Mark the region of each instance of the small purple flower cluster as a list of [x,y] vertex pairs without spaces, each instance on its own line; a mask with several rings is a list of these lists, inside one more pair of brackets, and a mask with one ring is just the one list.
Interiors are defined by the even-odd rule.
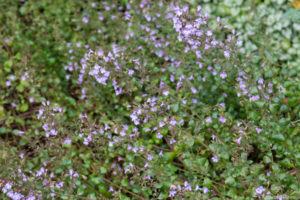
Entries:
[[[172,5],[172,11],[175,13],[169,12],[168,18],[172,19],[174,28],[178,33],[178,39],[181,43],[183,40],[186,44],[185,48],[185,52],[189,52],[190,50],[194,51],[197,58],[202,60],[204,55],[207,55],[208,51],[213,48],[216,49],[223,49],[225,59],[226,58],[230,58],[232,53],[230,49],[235,37],[239,35],[239,33],[237,34],[235,30],[232,30],[232,34],[225,42],[219,41],[214,37],[213,30],[207,28],[208,26],[208,19],[209,19],[207,14],[202,14],[202,7],[200,6],[197,7],[197,17],[194,21],[190,22],[191,21],[186,18],[190,18],[189,13],[189,7],[184,5],[181,9],[179,6]],[[217,19],[218,26],[222,29],[228,29],[228,26],[223,26],[221,22],[219,16]],[[239,45],[242,43],[239,41],[235,44]],[[223,78],[225,75],[223,72]]]
[[[266,83],[264,79],[263,78],[259,78],[257,81],[257,84],[253,84],[251,81],[252,79],[249,74],[246,73],[240,70],[238,79],[236,80],[239,82],[239,86],[237,89],[239,90],[238,95],[240,97],[242,95],[248,96],[250,102],[254,102],[259,100],[262,98],[267,99],[265,100],[270,100],[270,95],[274,94],[273,93],[273,83],[271,82]],[[255,92],[259,94],[252,94],[253,89]]]
[[[221,133],[230,135],[233,144],[234,150],[243,148],[247,137],[254,129],[259,135],[263,130],[250,122],[241,122],[233,123],[234,120],[227,111],[231,109],[230,101],[226,101],[229,97],[228,87],[233,87],[232,82],[237,81],[238,97],[246,96],[246,101],[256,103],[263,99],[269,99],[273,91],[273,83],[260,77],[252,83],[253,78],[241,68],[233,64],[237,51],[235,47],[243,44],[235,38],[239,35],[234,29],[230,32],[229,28],[221,23],[220,18],[216,19],[217,29],[210,28],[208,14],[203,14],[200,5],[192,16],[189,6],[182,7],[172,4],[166,12],[158,13],[151,12],[150,0],[142,0],[135,8],[128,3],[125,10],[115,15],[107,16],[107,11],[117,8],[116,4],[103,3],[103,10],[97,16],[100,21],[113,20],[120,15],[127,27],[123,36],[128,44],[138,44],[137,49],[121,43],[111,45],[108,50],[95,47],[95,51],[91,50],[89,45],[84,45],[80,42],[67,44],[70,61],[64,68],[67,73],[66,80],[76,79],[79,89],[79,102],[83,101],[91,108],[97,107],[96,103],[90,105],[90,95],[95,88],[104,87],[103,94],[107,95],[107,105],[113,108],[121,108],[120,115],[110,120],[111,114],[104,109],[98,122],[92,115],[98,115],[98,109],[79,115],[79,121],[76,121],[76,131],[70,130],[65,125],[60,123],[59,116],[65,112],[63,108],[51,106],[49,101],[42,103],[43,107],[37,112],[37,117],[41,122],[49,146],[61,146],[65,149],[71,148],[75,144],[83,144],[81,148],[87,151],[93,149],[93,156],[103,154],[107,156],[105,163],[110,168],[102,170],[113,176],[128,177],[130,187],[136,184],[135,180],[146,180],[147,184],[155,184],[163,181],[155,173],[160,173],[158,166],[164,166],[168,156],[168,166],[184,168],[191,162],[190,167],[203,161],[205,167],[220,168],[226,159],[215,146],[219,145],[220,140],[226,146],[229,140],[223,142]],[[53,198],[56,191],[67,187],[68,181],[78,178],[87,179],[78,169],[69,167],[60,178],[52,172],[48,161],[37,167],[35,171],[30,173],[35,180],[40,180],[45,187],[49,185]],[[181,184],[171,185],[169,192],[169,197],[184,197],[185,193],[196,193],[201,196],[211,195],[217,192],[203,184],[202,188],[185,181]],[[20,194],[12,191],[12,184],[8,183],[2,188],[2,192],[12,199],[21,199],[25,197]],[[217,87],[223,91],[211,102],[206,104],[205,94],[213,94]],[[88,26],[92,20],[92,15],[85,14],[79,21],[81,25]],[[164,24],[174,28],[173,33],[164,34],[161,29]],[[76,49],[80,49],[86,52],[81,60],[76,60]],[[218,31],[228,32],[228,38],[223,41],[218,38]],[[266,190],[261,186],[255,189],[255,196],[262,196]],[[188,153],[188,148],[201,152],[195,158]],[[135,15],[140,16],[140,23],[136,24],[131,23]],[[10,86],[16,78],[11,75],[5,85]],[[19,173],[24,181],[31,178],[21,171]],[[211,90],[207,90],[214,81],[218,84]],[[84,153],[80,152],[78,157],[84,161]],[[98,34],[103,34],[106,30],[98,29]],[[184,51],[177,54],[178,49],[182,47]],[[24,153],[20,153],[19,157],[24,160]],[[76,184],[72,183],[70,188],[77,188]],[[24,132],[18,131],[21,138]],[[114,189],[110,187],[109,191],[114,193]],[[91,7],[96,7],[97,3],[93,3]],[[36,199],[32,195],[29,199]],[[159,7],[164,3],[159,2]],[[29,102],[35,102],[34,98]],[[147,145],[143,144],[147,139]]]
[[13,184],[11,182],[7,182],[4,186],[3,188],[2,186],[2,193],[6,195],[8,197],[13,200],[34,200],[39,199],[35,197],[37,196],[31,195],[33,194],[26,196],[20,193],[16,192],[12,189]]
[[37,118],[38,119],[43,121],[43,126],[42,126],[45,132],[46,137],[55,136],[57,136],[58,132],[55,128],[56,125],[54,121],[51,121],[51,116],[54,116],[58,114],[56,113],[63,113],[64,109],[62,107],[56,108],[52,108],[50,107],[50,103],[48,100],[45,104],[45,102],[42,102],[42,106],[43,104],[44,108],[42,108],[38,111]]
[[197,184],[193,190],[192,187],[187,181],[185,181],[183,186],[182,187],[179,183],[176,187],[176,185],[172,185],[170,186],[169,197],[174,197],[182,193],[187,191],[192,192],[203,192],[203,195],[206,195],[210,190],[206,187],[200,188]]
[[255,189],[255,195],[259,196],[263,194],[265,191],[265,189],[261,186]]

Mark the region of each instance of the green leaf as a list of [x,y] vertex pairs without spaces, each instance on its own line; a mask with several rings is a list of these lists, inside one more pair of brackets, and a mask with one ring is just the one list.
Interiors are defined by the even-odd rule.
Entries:
[[128,187],[129,186],[129,182],[127,178],[123,178],[121,181],[121,185],[124,187]]
[[1,104],[0,106],[0,117],[3,117],[5,115],[4,108]]
[[287,19],[291,20],[295,22],[300,22],[300,10],[294,9],[293,8],[289,9],[286,13],[284,13],[283,17]]
[[233,186],[235,182],[235,179],[231,176],[225,179],[225,184],[228,185]]
[[11,70],[12,65],[13,67],[13,60],[7,60],[4,64],[4,69],[6,72],[10,72]]
[[0,134],[2,134],[6,133],[7,130],[6,127],[1,127],[0,130]]
[[179,104],[177,103],[175,104],[173,104],[169,107],[171,107],[172,111],[176,113],[179,109]]
[[194,141],[193,138],[188,138],[185,142],[185,143],[188,147],[192,147],[194,145]]
[[272,139],[280,141],[284,141],[285,140],[284,136],[280,133],[274,133],[276,134],[272,134]]
[[211,188],[212,184],[212,182],[209,178],[205,178],[203,184],[203,186],[210,188]]
[[263,159],[264,163],[266,163],[267,164],[272,162],[271,158],[268,156],[264,156]]
[[81,185],[77,190],[77,195],[79,196],[83,195],[85,190],[84,186]]
[[264,106],[265,102],[261,101],[256,101],[255,104],[260,108],[262,108]]
[[249,118],[253,120],[258,120],[260,117],[260,113],[259,112],[254,110],[255,111],[251,111],[249,114]]
[[168,194],[166,193],[160,193],[160,196],[159,194],[158,199],[167,199],[168,198]]
[[22,147],[23,146],[27,144],[29,142],[23,137],[22,137],[19,143]]
[[28,109],[28,104],[27,103],[23,103],[20,108],[19,111],[22,112],[26,112]]
[[107,173],[107,169],[104,167],[100,167],[100,173],[103,174]]
[[176,156],[176,153],[174,152],[165,152],[164,154],[168,162],[172,162]]

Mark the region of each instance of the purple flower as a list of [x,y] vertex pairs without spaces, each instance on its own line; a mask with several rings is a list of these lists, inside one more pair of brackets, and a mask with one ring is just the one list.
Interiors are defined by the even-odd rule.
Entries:
[[225,103],[220,103],[219,105],[224,108],[225,108]]
[[31,195],[27,197],[27,200],[36,200],[35,196]]
[[2,192],[4,193],[8,193],[6,192],[12,188],[12,183],[8,183],[10,182],[6,183],[6,185],[2,188]]
[[133,112],[130,116],[135,125],[139,125],[140,121],[140,119],[138,117],[136,112]]
[[170,124],[173,126],[175,126],[177,122],[176,121],[174,118],[170,121]]
[[242,46],[242,42],[243,43],[241,40],[237,40],[237,44],[238,46]]
[[177,6],[175,9],[175,13],[177,16],[181,16],[183,14],[183,10],[181,9],[179,9],[181,8]]
[[13,81],[15,78],[15,76],[14,75],[10,75],[9,78],[9,79]]
[[201,52],[197,50],[195,53],[196,53],[196,57],[198,58],[202,58]]
[[162,50],[158,50],[160,51],[156,51],[155,53],[158,57],[162,57],[164,55],[164,51]]
[[268,85],[269,88],[273,87],[273,83],[271,82],[269,82]]
[[217,163],[218,161],[218,157],[217,156],[213,156],[212,159],[213,162]]
[[168,90],[164,90],[163,93],[164,96],[168,96],[169,95],[169,91]]
[[220,75],[221,78],[224,79],[227,77],[227,73],[225,72],[221,72]]
[[184,120],[182,119],[178,122],[182,125],[184,124]]
[[7,80],[9,81],[6,81],[6,86],[10,86],[11,85],[11,81]]
[[88,23],[89,21],[90,20],[86,17],[83,17],[82,20],[84,23]]
[[206,187],[203,188],[203,193],[205,194],[209,192],[209,189]]
[[209,124],[213,122],[212,121],[211,117],[209,117],[204,121]]
[[241,137],[239,137],[239,138],[235,140],[239,145],[241,142]]
[[71,140],[69,138],[68,136],[64,142],[65,145],[67,145],[71,144]]
[[200,12],[202,8],[201,5],[198,5],[197,8],[197,12]]
[[157,155],[161,157],[162,155],[163,157],[163,152],[161,150],[160,153]]
[[214,133],[212,136],[212,140],[215,140],[216,137]]
[[224,56],[228,58],[230,57],[230,51],[229,50],[225,50],[224,52]]
[[19,130],[18,132],[21,137],[24,133],[24,131]]
[[170,81],[173,82],[175,81],[175,77],[172,75],[170,75]]
[[226,118],[225,119],[222,115],[219,119],[219,122],[224,123],[227,121]]
[[206,34],[208,37],[212,36],[213,33],[212,30],[208,30]]
[[110,192],[113,192],[114,190],[112,186],[111,185],[108,191]]
[[65,182],[60,181],[62,182],[57,183],[56,186],[59,190],[60,189],[63,187],[64,183]]
[[259,84],[263,84],[264,83],[264,79],[262,78],[261,77],[258,81]]
[[148,160],[151,161],[153,159],[153,155],[149,154],[148,156]]
[[251,96],[249,100],[252,101],[256,101],[260,99],[259,95],[254,95],[256,96]]
[[137,153],[138,149],[138,147],[136,145],[133,149],[134,153]]
[[218,41],[214,39],[211,41],[211,43],[214,47],[215,46],[218,44]]
[[123,138],[126,134],[125,130],[122,130],[120,133],[120,134]]
[[199,65],[198,66],[201,70],[203,68],[203,64],[201,62],[197,62],[195,63]]
[[169,197],[173,197],[178,193],[176,191],[170,190],[169,193]]
[[198,90],[194,87],[189,88],[191,89],[192,93],[194,93],[194,94],[198,93]]
[[143,131],[148,132],[152,130],[148,128],[147,128]]
[[259,133],[263,130],[259,128],[255,128],[258,134],[261,134]]
[[148,22],[151,21],[151,16],[147,14],[144,15],[144,16]]
[[255,194],[256,195],[262,195],[264,193],[265,189],[261,186],[257,188],[256,187]]
[[184,189],[187,191],[192,191],[192,188],[190,184],[186,181],[184,183]]
[[170,144],[172,144],[176,143],[176,140],[175,139],[171,139],[170,142]]
[[189,9],[189,6],[185,5],[186,6],[183,6],[182,10],[184,10],[182,11],[186,13]]
[[36,176],[39,177],[46,173],[47,169],[46,172],[44,167],[41,167],[39,171],[37,171]]
[[[5,43],[9,44],[11,41],[9,38],[6,38],[5,41]],[[24,0],[24,1],[25,1],[26,0]]]
[[163,135],[162,134],[158,132],[156,136],[157,139],[159,139],[163,138]]
[[7,196],[14,200],[19,200],[23,199],[24,195],[21,194],[13,191],[9,191],[7,194]]
[[130,69],[128,71],[129,76],[132,76],[134,74],[134,70]]
[[165,126],[165,122],[161,121],[163,122],[159,122],[159,127],[161,127]]

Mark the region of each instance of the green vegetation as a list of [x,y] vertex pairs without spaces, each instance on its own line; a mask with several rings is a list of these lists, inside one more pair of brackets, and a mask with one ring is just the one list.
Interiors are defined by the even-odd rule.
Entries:
[[125,199],[297,199],[300,195],[300,22],[300,11],[292,7],[291,2],[284,0],[179,0],[176,5],[171,1],[127,0],[87,1],[77,0],[1,0],[0,5],[0,199]]

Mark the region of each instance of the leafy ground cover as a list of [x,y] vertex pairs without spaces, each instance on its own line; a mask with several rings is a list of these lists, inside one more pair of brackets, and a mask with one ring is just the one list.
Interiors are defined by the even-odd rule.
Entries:
[[300,195],[300,83],[299,79],[300,63],[299,26],[298,11],[286,1],[177,1],[152,1],[148,0],[96,1],[59,0],[23,1],[0,1],[0,95],[0,186],[2,199],[206,199],[297,199]]

